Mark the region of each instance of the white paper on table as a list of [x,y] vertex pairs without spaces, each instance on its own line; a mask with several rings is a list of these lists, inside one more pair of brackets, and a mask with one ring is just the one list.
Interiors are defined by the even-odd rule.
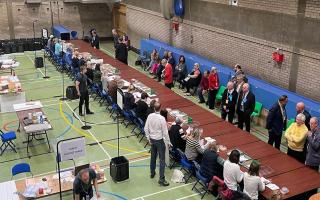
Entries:
[[[72,171],[63,171],[65,172],[60,172],[60,175],[61,179],[64,179],[72,176]],[[59,178],[58,174],[54,174],[56,175],[53,175],[53,179],[58,179]]]
[[266,185],[271,183],[272,182],[268,180],[263,177],[260,177],[261,181],[266,184]]
[[41,102],[39,101],[34,101],[32,102],[27,102],[18,104],[14,104],[13,107],[16,112],[19,111],[34,109],[38,108],[42,108],[43,106]]
[[276,190],[280,189],[276,184],[271,183],[269,184],[268,184],[265,186],[272,190]]
[[240,163],[245,162],[245,161],[250,160],[243,155],[241,155],[240,158]]

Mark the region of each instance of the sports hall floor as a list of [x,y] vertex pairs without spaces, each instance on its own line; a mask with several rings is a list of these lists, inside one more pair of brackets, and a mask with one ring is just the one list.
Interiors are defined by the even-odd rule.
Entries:
[[[130,179],[122,183],[115,183],[110,179],[108,167],[111,158],[117,156],[117,128],[116,124],[106,125],[112,121],[105,107],[101,107],[99,103],[90,99],[90,106],[95,115],[87,116],[86,121],[93,123],[90,131],[83,131],[80,127],[84,124],[83,119],[79,119],[77,107],[78,105],[78,100],[61,102],[60,100],[62,93],[62,75],[56,71],[55,67],[46,60],[48,79],[43,79],[44,73],[44,68],[39,69],[35,69],[34,64],[34,52],[27,52],[18,54],[12,54],[20,63],[20,67],[16,69],[16,73],[22,84],[22,88],[26,93],[27,101],[34,100],[40,100],[44,106],[43,110],[53,126],[54,129],[48,134],[52,149],[54,149],[58,140],[79,136],[83,135],[87,137],[86,142],[86,157],[74,160],[79,165],[91,162],[98,163],[101,167],[106,169],[107,182],[99,185],[99,189],[104,199],[135,199],[139,200],[188,199],[200,199],[197,193],[191,190],[194,180],[191,181],[187,184],[175,184],[171,182],[169,187],[160,187],[157,182],[157,178],[153,179],[149,179],[149,160],[148,147],[144,149],[144,143],[139,143],[136,137],[131,135],[131,129],[120,125],[120,154],[126,156],[130,161]],[[27,156],[25,143],[22,142],[26,140],[23,132],[17,134],[16,144],[18,153],[11,151],[6,151],[0,158],[0,182],[11,180],[11,167],[17,163],[26,162],[30,164],[34,176],[56,171],[55,151],[48,152],[48,145],[43,141],[34,141],[29,151],[31,158]],[[18,125],[16,113],[2,113],[0,116],[0,125],[3,130],[16,130]],[[254,126],[254,133],[262,140],[266,141],[266,137],[263,128]],[[103,43],[101,50],[112,56],[113,54],[113,48],[111,43]],[[138,55],[130,51],[129,58],[129,65],[137,69],[142,71],[140,66],[135,67],[134,62]],[[73,167],[72,161],[61,163],[62,168]],[[166,179],[170,181],[173,170],[166,169]],[[72,192],[64,194],[63,199],[72,200]],[[65,76],[65,86],[74,84],[69,78]],[[58,199],[58,196],[53,196],[43,199],[48,200]],[[18,175],[13,179],[24,179],[25,175]],[[214,199],[213,195],[206,195],[203,199]],[[198,102],[197,97],[187,97],[192,101]],[[183,95],[179,89],[175,88],[173,90],[179,94]],[[38,52],[38,56],[44,53]],[[215,114],[219,115],[219,113],[215,111]]]

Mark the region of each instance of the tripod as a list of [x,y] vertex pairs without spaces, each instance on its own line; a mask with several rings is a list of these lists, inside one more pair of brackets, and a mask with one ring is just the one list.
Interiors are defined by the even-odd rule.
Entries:
[[83,104],[84,110],[83,108],[84,114],[84,126],[80,127],[84,130],[88,130],[92,128],[90,127],[92,126],[88,125],[87,126],[86,117],[87,112],[85,107],[85,103]]

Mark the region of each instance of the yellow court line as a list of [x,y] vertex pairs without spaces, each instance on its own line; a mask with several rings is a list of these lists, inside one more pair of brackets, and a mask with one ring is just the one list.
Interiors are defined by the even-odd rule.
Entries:
[[[78,128],[69,122],[69,121],[66,117],[63,111],[62,106],[62,101],[60,101],[59,105],[59,109],[61,117],[62,117],[66,124],[67,124],[74,130],[79,134],[93,140],[95,139],[90,135],[84,131]],[[134,150],[130,149],[121,147],[119,147],[119,149],[129,152],[140,154],[147,155],[151,155],[148,153],[141,152]],[[117,149],[118,147],[118,146],[105,142],[102,142],[102,146],[104,144],[110,147]]]

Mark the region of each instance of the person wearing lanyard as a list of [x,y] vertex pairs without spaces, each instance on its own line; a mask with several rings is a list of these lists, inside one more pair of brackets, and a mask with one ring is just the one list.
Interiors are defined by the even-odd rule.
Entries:
[[250,133],[250,125],[251,115],[253,112],[255,108],[255,97],[253,93],[249,91],[250,87],[248,83],[244,83],[243,86],[242,91],[239,96],[237,108],[238,120],[238,128],[243,129],[243,125],[244,123],[246,127],[246,131]]
[[287,120],[286,109],[285,107],[288,101],[288,97],[286,95],[282,95],[279,99],[272,107],[269,111],[267,118],[267,122],[266,129],[267,127],[269,133],[269,137],[268,144],[273,145],[271,146],[275,145],[275,149],[276,148],[280,150],[281,140],[283,131],[286,129]]
[[234,84],[231,80],[227,83],[227,87],[224,92],[222,96],[221,107],[222,112],[221,113],[221,119],[226,120],[227,115],[228,117],[228,122],[232,123],[234,118],[235,112],[236,102],[238,95],[237,91],[234,88]]
[[89,169],[82,169],[75,178],[73,183],[73,187],[74,199],[77,200],[90,200],[93,196],[92,182],[95,189],[97,198],[100,198],[100,193],[98,192],[98,188],[97,177],[96,173],[93,169],[87,168]]
[[169,186],[169,184],[165,179],[165,174],[164,176],[165,168],[165,157],[166,147],[165,143],[169,144],[169,146],[171,145],[168,133],[167,125],[166,121],[164,117],[160,115],[161,105],[159,102],[156,102],[154,106],[155,111],[156,112],[149,115],[146,121],[144,129],[145,131],[146,136],[148,140],[151,145],[151,150],[150,169],[151,173],[150,178],[154,179],[155,175],[156,163],[157,156],[159,153],[160,164],[159,175],[160,175],[158,183],[162,186]]

